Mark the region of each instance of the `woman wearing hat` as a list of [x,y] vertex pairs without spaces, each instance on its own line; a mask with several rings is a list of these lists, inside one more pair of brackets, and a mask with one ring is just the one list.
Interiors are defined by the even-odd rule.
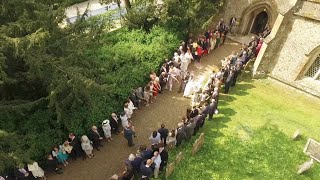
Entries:
[[107,141],[109,142],[113,140],[111,137],[111,130],[110,121],[108,120],[104,120],[102,123],[102,128]]

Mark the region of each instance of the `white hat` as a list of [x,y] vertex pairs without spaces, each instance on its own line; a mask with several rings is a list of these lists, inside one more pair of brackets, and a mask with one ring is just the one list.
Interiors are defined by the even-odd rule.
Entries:
[[110,123],[110,121],[109,120],[105,120],[102,122],[102,126],[103,126]]

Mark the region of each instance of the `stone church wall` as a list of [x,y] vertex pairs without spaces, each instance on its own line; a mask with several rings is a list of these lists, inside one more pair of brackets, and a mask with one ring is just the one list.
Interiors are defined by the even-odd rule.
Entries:
[[307,19],[297,17],[294,22],[292,29],[287,38],[281,50],[276,64],[271,73],[272,75],[283,79],[289,81],[294,81],[299,75],[305,65],[307,60],[309,60],[305,58],[305,55],[310,53],[313,49],[320,45],[320,23],[315,22],[310,20],[305,20]]

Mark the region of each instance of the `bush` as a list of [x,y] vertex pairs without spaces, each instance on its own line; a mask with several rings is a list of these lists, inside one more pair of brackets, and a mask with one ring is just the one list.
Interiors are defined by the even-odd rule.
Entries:
[[20,101],[8,103],[0,105],[0,123],[1,127],[4,131],[0,133],[0,172],[6,171],[13,168],[16,164],[28,162],[32,160],[40,162],[44,159],[44,155],[50,152],[52,146],[56,144],[60,144],[65,141],[69,132],[73,132],[79,135],[85,134],[93,124],[100,125],[101,121],[109,117],[113,111],[118,112],[123,111],[123,105],[132,89],[146,84],[149,77],[149,72],[157,70],[160,65],[166,57],[169,57],[180,42],[176,35],[159,27],[155,27],[148,32],[141,30],[129,30],[125,28],[109,33],[104,32],[100,40],[101,46],[86,46],[85,51],[80,55],[73,56],[75,63],[68,61],[63,66],[69,66],[62,73],[59,71],[50,75],[52,80],[48,92],[48,96],[35,101]]

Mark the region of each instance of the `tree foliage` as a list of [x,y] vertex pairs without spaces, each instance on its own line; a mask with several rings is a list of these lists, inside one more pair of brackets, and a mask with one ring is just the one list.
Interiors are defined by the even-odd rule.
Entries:
[[137,0],[126,16],[128,26],[132,28],[142,28],[147,31],[151,28],[156,24],[160,25],[177,33],[180,33],[186,35],[190,33],[198,33],[207,28],[213,23],[213,19],[223,4],[224,0],[168,0],[164,1],[144,0]]
[[73,132],[79,135],[86,133],[87,129],[94,124],[99,124],[103,119],[108,118],[112,111],[120,111],[123,104],[132,88],[143,85],[147,80],[149,72],[157,69],[160,64],[176,47],[179,41],[175,34],[159,27],[152,27],[148,31],[123,29],[107,33],[113,27],[110,13],[87,19],[83,16],[79,15],[78,21],[64,28],[58,26],[64,18],[64,8],[69,4],[65,1],[23,0],[2,0],[0,6],[0,69],[0,172],[8,170],[20,163],[24,163],[33,160],[40,162],[53,145],[64,142],[69,132]]

